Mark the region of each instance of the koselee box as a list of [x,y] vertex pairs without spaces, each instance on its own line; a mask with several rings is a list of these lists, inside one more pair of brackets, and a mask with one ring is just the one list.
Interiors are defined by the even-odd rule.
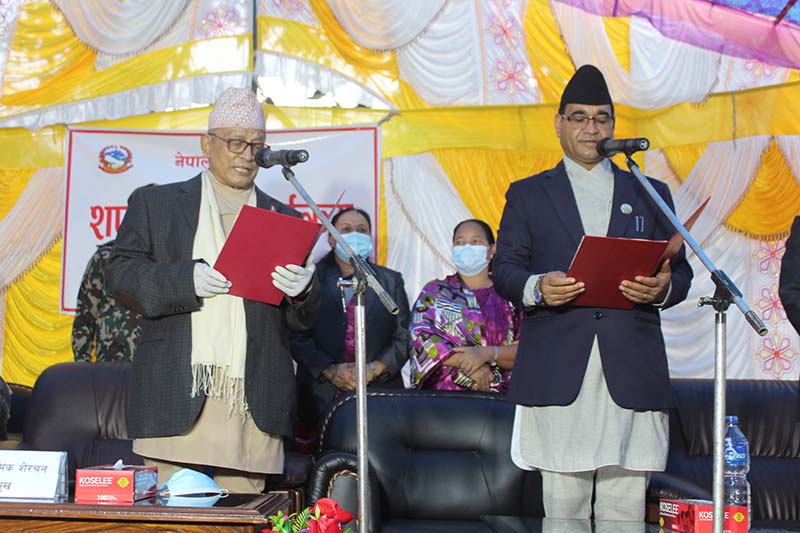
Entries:
[[[713,533],[713,504],[710,500],[687,499],[661,499],[659,505],[659,523],[663,530],[681,533]],[[748,510],[746,506],[724,506],[725,514],[723,524],[724,533],[748,533]]]
[[124,465],[120,467],[113,465],[102,465],[77,470],[74,502],[79,503],[125,505],[131,505],[138,500],[155,497],[157,490],[157,466]]

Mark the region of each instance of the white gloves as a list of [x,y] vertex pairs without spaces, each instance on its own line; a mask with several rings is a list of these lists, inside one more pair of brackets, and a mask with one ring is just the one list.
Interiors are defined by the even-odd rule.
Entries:
[[310,255],[307,261],[305,267],[296,265],[290,264],[285,267],[277,266],[275,270],[271,275],[273,280],[273,285],[289,297],[295,297],[301,294],[308,286],[311,282],[315,269],[312,257]]
[[212,297],[218,294],[223,294],[229,292],[230,283],[223,274],[206,264],[201,262],[195,263],[193,274],[195,291],[197,297]]

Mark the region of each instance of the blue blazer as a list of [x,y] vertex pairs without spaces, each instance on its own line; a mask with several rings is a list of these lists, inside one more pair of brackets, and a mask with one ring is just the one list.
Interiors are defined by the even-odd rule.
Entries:
[[[509,400],[522,405],[569,405],[574,401],[580,389],[594,338],[598,338],[604,374],[611,396],[618,405],[629,409],[656,410],[667,408],[672,403],[666,354],[660,324],[659,308],[651,305],[637,305],[630,310],[568,306],[528,309],[522,325],[518,351],[508,395]],[[499,229],[496,253],[493,260],[493,278],[497,292],[513,302],[521,304],[524,287],[530,275],[558,271],[567,271],[584,233],[577,205],[563,162],[554,168],[511,184],[506,195],[506,204]],[[623,171],[613,164],[614,192],[608,236],[658,240],[668,240],[675,232],[670,223],[631,173]],[[692,272],[683,248],[672,261],[672,285],[668,300],[663,307],[667,308],[685,299],[691,282]],[[663,182],[649,180],[670,207],[674,209],[669,189]],[[624,202],[632,206],[632,214],[623,214],[620,207]],[[637,216],[644,222],[637,227],[634,220]]]

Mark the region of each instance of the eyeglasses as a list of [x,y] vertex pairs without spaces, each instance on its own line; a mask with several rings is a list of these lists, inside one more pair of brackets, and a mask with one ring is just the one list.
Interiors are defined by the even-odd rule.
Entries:
[[209,132],[208,135],[221,140],[227,143],[227,147],[230,152],[236,154],[242,154],[249,145],[251,153],[254,156],[263,149],[269,147],[264,142],[256,141],[250,142],[240,139],[227,139],[219,136],[213,133]]
[[584,126],[588,124],[588,122],[593,120],[598,125],[605,125],[610,123],[614,120],[614,116],[604,113],[602,113],[595,116],[591,116],[581,112],[577,112],[570,115],[560,114],[561,117],[569,122],[574,123],[580,126]]

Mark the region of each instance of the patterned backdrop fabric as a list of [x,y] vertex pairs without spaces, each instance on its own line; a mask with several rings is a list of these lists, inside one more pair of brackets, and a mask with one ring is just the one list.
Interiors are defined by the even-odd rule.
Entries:
[[[648,136],[653,148],[640,158],[645,172],[670,184],[681,219],[710,195],[709,206],[691,231],[710,257],[731,276],[770,329],[768,336],[757,337],[734,308],[728,312],[728,377],[770,379],[797,379],[800,339],[788,324],[777,294],[777,277],[790,223],[800,211],[800,73],[800,43],[796,7],[778,22],[769,2],[682,0],[655,2],[644,0],[404,0],[349,2],[341,0],[200,0],[166,3],[155,10],[129,12],[129,20],[153,20],[153,25],[130,24],[114,43],[113,28],[85,23],[102,18],[100,9],[136,10],[143,2],[59,2],[60,10],[47,0],[0,0],[0,242],[8,247],[0,260],[0,311],[3,377],[29,386],[45,366],[72,358],[69,346],[70,317],[58,314],[65,125],[84,124],[121,128],[198,130],[205,127],[210,105],[226,86],[256,86],[265,105],[269,129],[381,123],[383,157],[378,261],[403,273],[411,300],[426,282],[453,272],[450,257],[452,227],[460,220],[477,216],[498,227],[508,183],[556,165],[562,154],[552,125],[561,91],[577,66],[592,61],[606,73],[617,107],[617,137]],[[694,254],[689,254],[697,276],[687,301],[663,314],[671,373],[683,377],[710,377],[713,367],[713,311],[695,308],[698,297],[712,294],[713,286]],[[32,226],[29,209],[45,209]]]

